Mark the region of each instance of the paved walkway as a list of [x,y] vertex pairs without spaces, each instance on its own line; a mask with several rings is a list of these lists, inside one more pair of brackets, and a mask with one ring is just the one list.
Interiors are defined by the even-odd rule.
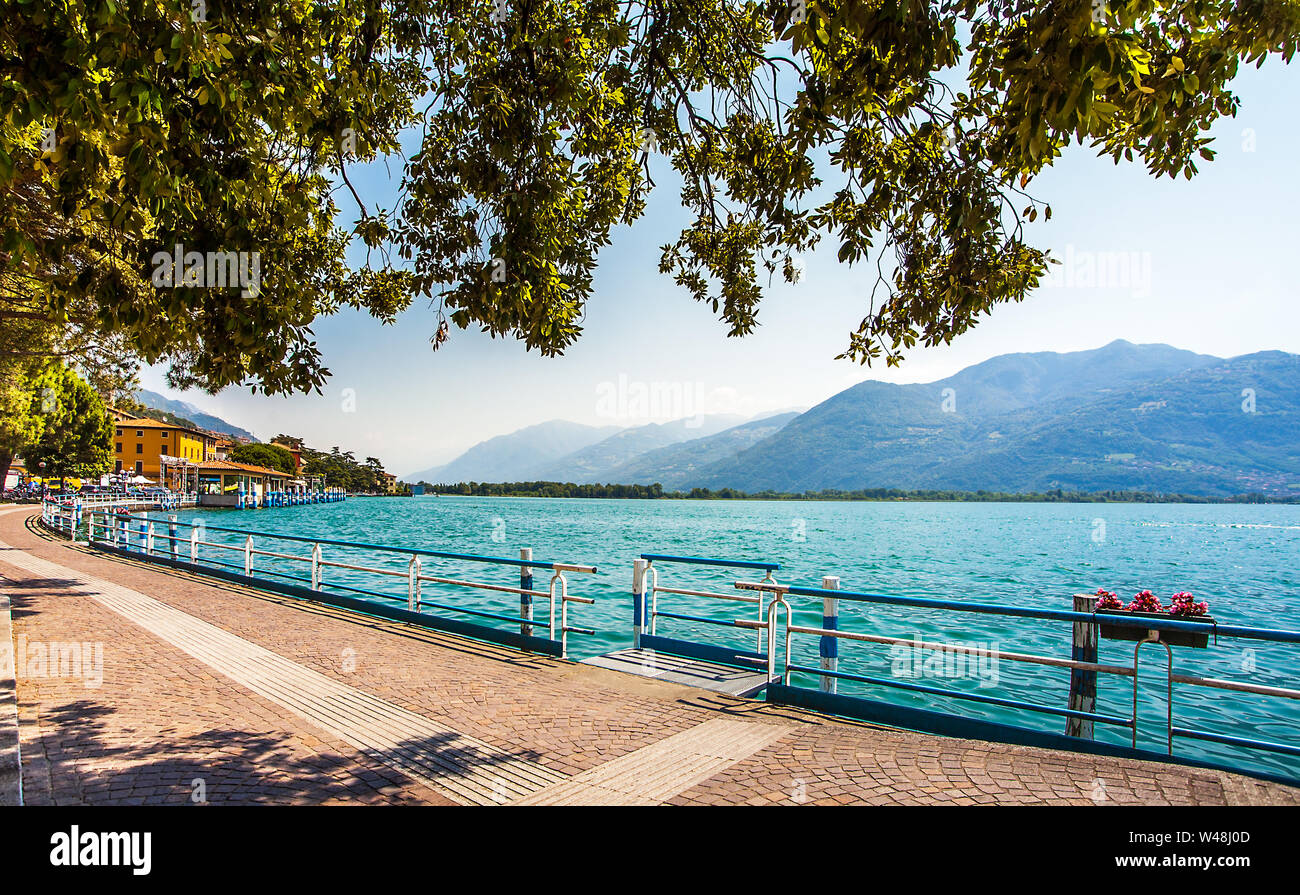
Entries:
[[1300,791],[1232,774],[892,731],[472,642],[92,553],[32,529],[23,511],[0,511],[0,587],[12,600],[25,799],[28,804],[127,803],[687,804],[1000,803],[1300,804]]

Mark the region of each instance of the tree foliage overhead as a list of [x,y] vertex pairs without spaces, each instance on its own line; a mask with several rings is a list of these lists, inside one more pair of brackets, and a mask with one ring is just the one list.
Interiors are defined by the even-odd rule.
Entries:
[[[1228,85],[1240,65],[1293,56],[1300,27],[1298,0],[330,0],[211,0],[96,0],[75,4],[6,0],[0,24],[0,317],[74,318],[122,339],[144,360],[172,362],[174,384],[215,387],[244,382],[276,392],[318,387],[326,374],[309,328],[315,317],[353,306],[388,322],[419,293],[435,300],[440,318],[434,345],[445,340],[447,321],[517,338],[546,354],[560,354],[579,337],[598,253],[616,227],[642,217],[660,156],[679,176],[688,225],[662,250],[659,269],[718,315],[732,336],[752,332],[766,281],[797,278],[796,256],[829,239],[843,263],[868,266],[872,300],[844,355],[895,362],[913,345],[947,343],[1000,303],[1021,300],[1039,283],[1049,259],[1027,240],[1023,225],[1051,208],[1027,192],[1034,177],[1073,144],[1144,165],[1156,176],[1190,175],[1212,154],[1205,131],[1240,104]],[[264,288],[251,296],[236,288],[155,288],[149,259],[179,243],[192,250],[260,251]],[[402,173],[399,206],[378,209],[350,187],[348,165],[392,155]],[[352,271],[343,255],[354,238],[379,251],[376,265]],[[360,219],[337,226],[334,193],[352,191]],[[411,124],[421,131],[407,158],[397,136]]]
[[[118,335],[146,362],[171,362],[174,386],[218,387],[247,382],[273,392],[318,388],[325,374],[309,327],[316,317],[350,305],[388,320],[409,298],[401,273],[348,269],[343,255],[352,233],[336,225],[330,175],[341,169],[346,152],[361,161],[394,147],[420,81],[415,45],[405,35],[418,33],[418,4],[233,0],[92,0],[82,3],[4,2],[0,39],[0,321],[29,318],[91,326],[103,334]],[[156,253],[172,253],[179,244],[185,252],[258,252],[261,288],[155,285]]]
[[441,298],[455,323],[514,335],[546,353],[559,353],[578,336],[596,254],[614,226],[639,217],[651,186],[649,156],[664,153],[683,180],[680,199],[694,217],[675,242],[663,248],[660,267],[695,298],[709,304],[735,336],[753,331],[765,276],[798,277],[792,257],[830,238],[842,262],[876,265],[874,300],[844,353],[861,361],[885,355],[894,363],[912,345],[946,343],[1000,302],[1020,300],[1038,284],[1049,258],[1026,241],[1022,223],[1051,209],[1023,191],[1071,143],[1145,164],[1154,175],[1194,174],[1198,157],[1211,159],[1205,129],[1239,105],[1228,85],[1240,66],[1278,53],[1289,61],[1300,33],[1300,3],[1257,0],[941,0],[777,0],[763,3],[722,0],[534,0],[512,3],[503,20],[488,2],[448,2],[446,26],[433,35],[431,95],[423,142],[407,173],[405,216],[396,234],[405,256],[414,259],[421,289],[445,284]]

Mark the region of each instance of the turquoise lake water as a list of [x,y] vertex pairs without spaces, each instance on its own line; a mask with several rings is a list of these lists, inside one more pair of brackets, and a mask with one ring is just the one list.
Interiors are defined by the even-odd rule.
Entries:
[[[401,499],[355,498],[344,503],[253,511],[186,511],[183,520],[246,530],[514,558],[527,545],[539,560],[598,565],[597,575],[569,575],[571,594],[597,598],[596,606],[572,605],[570,624],[597,629],[597,636],[570,635],[570,655],[579,659],[631,645],[631,563],[642,552],[780,562],[779,583],[819,586],[823,575],[839,575],[843,590],[1070,609],[1072,594],[1104,587],[1126,599],[1149,588],[1165,601],[1184,589],[1207,601],[1219,624],[1300,629],[1300,506],[1221,505],[659,501],[446,497]],[[840,602],[841,629],[1069,658],[1070,624]],[[1064,708],[1068,695],[1068,671],[1007,661],[929,670],[919,678],[909,650],[841,641],[840,670]],[[1175,686],[1175,725],[1290,744],[1300,744],[1300,706],[1297,701],[1188,686]],[[1222,638],[1207,649],[1174,648],[1178,672],[1290,688],[1300,687],[1300,646]],[[1060,732],[1064,718],[841,680],[840,691]],[[1144,646],[1139,704],[1140,746],[1163,750],[1165,733],[1164,650]],[[1300,758],[1179,739],[1175,752],[1300,777]],[[733,581],[759,579],[762,573],[663,564],[659,585],[735,593]],[[517,616],[516,595],[426,585],[425,600]],[[753,632],[662,619],[658,633],[754,649]],[[660,609],[719,619],[757,616],[746,604],[661,594]],[[517,586],[517,569],[429,559],[423,573]],[[1102,675],[1098,712],[1129,717],[1133,692],[1129,679]],[[405,580],[330,568],[326,580],[405,597]],[[1100,661],[1131,666],[1133,643],[1103,640]],[[817,666],[817,638],[796,636],[791,650],[797,662]],[[799,624],[820,624],[820,600],[792,597]],[[307,564],[258,556],[258,568],[308,576]],[[324,559],[373,566],[375,558],[327,546]],[[1127,728],[1096,726],[1098,740],[1129,742]],[[307,555],[309,546],[263,541],[258,548]],[[210,548],[202,556],[240,564],[242,555]],[[242,543],[240,536],[211,532],[209,540]],[[394,555],[385,567],[405,572],[406,560]],[[816,688],[818,679],[804,674],[793,682]],[[538,571],[536,587],[545,590],[546,577]]]

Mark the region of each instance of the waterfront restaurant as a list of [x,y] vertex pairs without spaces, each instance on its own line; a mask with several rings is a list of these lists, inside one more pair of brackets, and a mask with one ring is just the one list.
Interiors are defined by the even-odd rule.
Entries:
[[278,470],[226,460],[210,460],[198,464],[198,505],[213,507],[251,508],[269,506],[271,495],[286,493],[295,484],[287,474]]

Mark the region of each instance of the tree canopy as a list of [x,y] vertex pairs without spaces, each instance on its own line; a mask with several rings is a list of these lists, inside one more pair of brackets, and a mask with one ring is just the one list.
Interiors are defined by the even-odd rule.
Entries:
[[386,472],[379,458],[367,457],[364,462],[358,462],[352,451],[342,451],[335,445],[328,454],[308,448],[303,449],[303,471],[308,474],[324,475],[326,485],[330,487],[341,487],[350,492],[382,492],[387,487],[382,475]]
[[23,356],[19,357],[0,358],[0,488],[2,488],[14,457],[41,437],[50,418],[48,411],[53,409],[60,380],[60,371],[57,365],[44,358]]
[[[147,362],[170,362],[173,385],[209,388],[245,382],[275,393],[319,387],[325,373],[309,327],[316,317],[350,305],[387,320],[409,299],[393,270],[349,270],[342,257],[352,233],[336,224],[329,175],[340,171],[346,152],[359,162],[392,148],[421,82],[403,3],[271,3],[260,0],[102,0],[73,4],[5,1],[0,24],[0,193],[4,195],[0,241],[0,321],[33,318],[121,337],[132,356]],[[160,258],[178,251],[204,258],[202,286],[180,277],[159,283]],[[242,253],[249,276],[232,285],[223,261],[226,252]],[[224,276],[225,287],[210,287],[213,273]]]
[[275,444],[254,443],[237,445],[229,451],[228,457],[233,461],[278,470],[292,476],[297,472],[292,454],[285,448]]
[[55,365],[47,385],[39,390],[37,401],[44,418],[40,434],[22,449],[29,472],[60,478],[71,476],[83,478],[101,475],[109,470],[113,456],[113,420],[94,389],[72,371],[61,365]]
[[[518,339],[545,354],[560,354],[580,336],[598,254],[615,227],[639,220],[653,186],[651,157],[661,156],[679,176],[689,223],[661,252],[659,268],[738,336],[754,330],[766,281],[797,278],[796,256],[830,239],[842,263],[870,265],[871,301],[843,356],[896,363],[911,346],[949,342],[1000,303],[1023,300],[1038,284],[1050,259],[1027,239],[1023,222],[1051,214],[1050,203],[1029,193],[1033,179],[1073,144],[1146,167],[1153,176],[1190,176],[1214,154],[1205,131],[1240,106],[1229,85],[1240,65],[1293,55],[1300,29],[1298,0],[443,0],[269,3],[264,0],[97,0],[75,5],[8,0],[0,26],[0,188],[4,195],[0,319],[70,320],[117,338],[145,361],[169,361],[176,385],[250,384],[273,392],[318,388],[326,374],[309,328],[315,317],[352,306],[389,322],[418,295],[436,306],[435,347],[447,338],[448,322]],[[260,252],[260,289],[154,286],[154,258],[177,245],[199,252]],[[398,206],[378,209],[350,188],[349,166],[385,157],[402,172]],[[356,220],[336,224],[336,190],[350,190],[361,210]],[[355,271],[344,260],[354,239],[376,251]],[[397,138],[410,126],[419,137],[408,151]]]

